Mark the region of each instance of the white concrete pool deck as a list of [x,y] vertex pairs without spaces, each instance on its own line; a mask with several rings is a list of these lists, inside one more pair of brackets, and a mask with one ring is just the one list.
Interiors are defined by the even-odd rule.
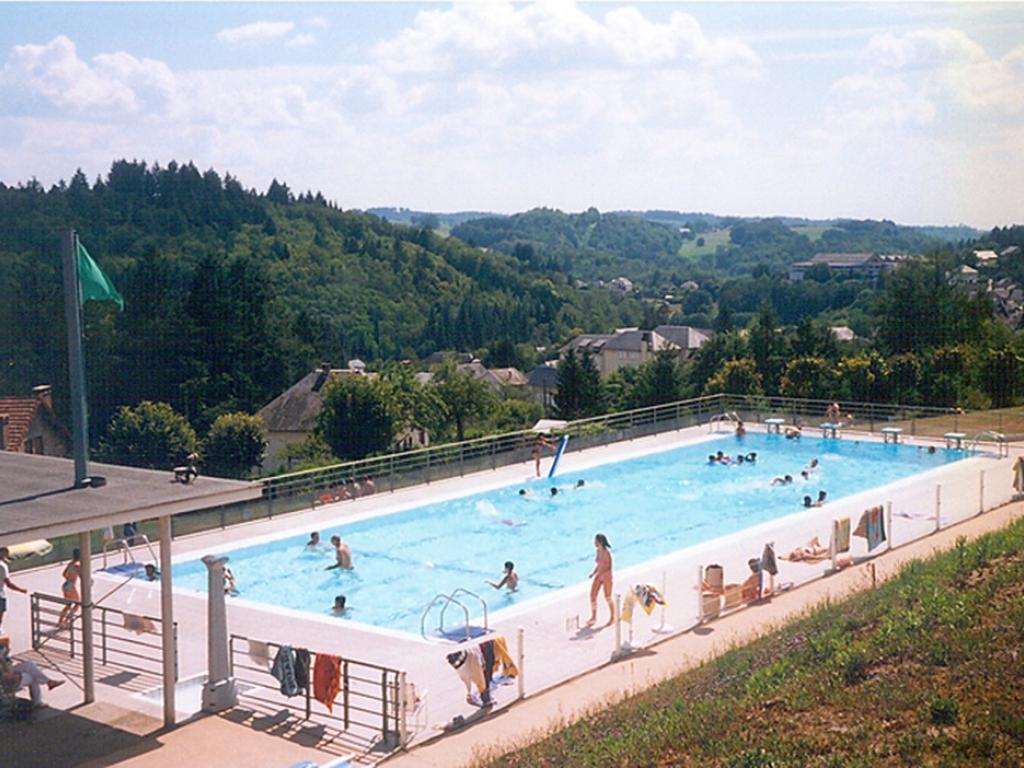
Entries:
[[[894,515],[890,540],[897,547],[934,530],[935,486],[941,484],[941,518],[943,527],[977,513],[980,502],[987,508],[1010,500],[1012,460],[979,455],[915,475],[898,483],[843,499],[617,572],[615,593],[635,583],[664,584],[668,605],[664,613],[665,626],[675,633],[695,625],[698,595],[696,584],[698,566],[714,563],[724,565],[726,582],[741,582],[747,575],[746,559],[759,555],[765,542],[773,541],[781,554],[817,535],[827,545],[831,519],[850,515],[854,526],[863,509],[892,500]],[[229,600],[229,631],[257,639],[290,644],[408,671],[408,678],[425,696],[426,726],[415,735],[416,742],[432,737],[455,716],[471,718],[480,710],[465,702],[465,688],[443,658],[457,645],[294,612],[284,615],[273,608]],[[506,638],[514,654],[517,629],[525,630],[524,686],[527,697],[608,663],[615,648],[615,627],[586,628],[588,583],[580,584],[493,615],[491,627]],[[328,506],[174,540],[176,560],[234,547],[244,540],[321,529],[359,516],[384,513],[524,481],[533,475],[532,462]],[[175,597],[175,618],[179,623],[179,674],[183,679],[206,669],[206,605],[203,597],[180,591]],[[563,459],[563,474],[708,437],[707,427],[697,427],[568,454]],[[109,597],[106,604],[136,613],[159,615],[159,595],[151,586],[130,584]],[[13,593],[6,622],[15,654],[30,648],[28,599]],[[127,693],[123,686],[97,684],[97,699],[158,717],[159,707]],[[55,566],[15,574],[15,582],[33,591],[59,594],[60,568]],[[819,577],[830,568],[829,562],[810,565],[781,561],[776,584],[805,582]],[[640,647],[666,638],[655,631],[663,619],[659,608],[650,616],[635,612],[633,646]],[[59,707],[77,704],[81,693],[71,684],[51,692],[49,702]],[[497,709],[515,700],[517,686],[499,687],[495,698]],[[865,541],[853,537],[851,554],[857,559],[867,555]],[[843,439],[880,440],[880,436],[848,433]],[[111,582],[97,578],[96,594],[103,595]],[[607,607],[599,605],[599,623],[607,620]],[[981,501],[980,471],[984,470],[986,491]]]

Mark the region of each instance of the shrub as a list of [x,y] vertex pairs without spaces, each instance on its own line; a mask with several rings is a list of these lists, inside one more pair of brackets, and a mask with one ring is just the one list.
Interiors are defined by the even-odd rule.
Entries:
[[930,708],[930,718],[932,723],[936,725],[952,725],[956,724],[959,714],[959,705],[953,698],[940,696],[933,699]]

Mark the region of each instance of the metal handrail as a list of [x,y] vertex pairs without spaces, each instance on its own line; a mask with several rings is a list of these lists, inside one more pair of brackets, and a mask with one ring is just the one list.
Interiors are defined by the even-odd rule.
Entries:
[[990,430],[986,430],[976,434],[973,438],[969,446],[969,450],[975,451],[979,443],[985,438],[989,438],[998,445],[998,456],[1001,458],[1009,455],[1009,446],[1006,437],[1003,433]]
[[[373,478],[390,477],[390,489],[394,490],[395,476],[420,471],[427,472],[427,483],[437,475],[431,470],[448,465],[458,465],[458,474],[463,474],[463,464],[468,461],[490,458],[492,469],[497,466],[497,455],[531,448],[536,436],[532,429],[432,446],[295,472],[264,479],[264,497],[269,500],[327,489],[349,478],[369,477]],[[687,417],[696,417],[703,424],[709,414],[722,411],[757,413],[781,412],[796,417],[823,413],[833,400],[782,397],[717,394],[570,421],[559,433],[578,435],[594,428],[612,430],[674,422]],[[957,417],[963,412],[953,408],[840,401],[842,410],[856,413],[867,422],[949,415]]]
[[[421,636],[425,638],[427,637],[425,630],[425,621],[431,610],[435,606],[439,600],[445,600],[445,609],[449,603],[454,603],[461,607],[464,613],[465,621],[466,639],[471,639],[470,621],[470,617],[468,609],[463,603],[455,599],[449,594],[439,593],[432,598],[426,607],[421,617]],[[443,613],[444,609],[442,609],[442,621],[438,624],[438,629],[443,635]]]
[[[30,623],[32,649],[37,650],[52,642],[67,643],[69,655],[74,658],[76,654],[76,645],[83,643],[81,623],[81,602],[37,592],[33,592],[30,597]],[[99,623],[99,630],[94,636],[94,642],[98,647],[98,655],[101,664],[108,665],[112,653],[140,662],[115,662],[115,665],[143,672],[154,672],[137,665],[142,661],[159,662],[146,651],[159,651],[162,655],[162,643],[147,643],[138,638],[112,633],[113,629],[123,625],[124,616],[131,616],[143,622],[148,622],[155,627],[163,624],[160,617],[139,614],[93,603],[92,607],[95,614],[94,624]],[[47,617],[58,615],[57,606],[64,607],[70,605],[75,607],[65,624]],[[175,646],[177,646],[178,622],[171,622]],[[108,619],[112,615],[121,617],[121,624],[113,623]],[[175,680],[178,680],[178,655],[175,654]],[[116,647],[111,643],[119,643],[128,647]],[[66,640],[61,635],[65,629],[68,633]],[[151,633],[147,630],[139,634]]]
[[[459,587],[449,594],[450,601],[454,601],[456,595],[463,594],[468,595],[478,600],[482,604],[484,623],[484,629],[489,631],[488,616],[488,610],[486,602],[480,595],[465,588]],[[444,614],[451,602],[445,604],[442,608],[440,620],[440,624],[443,633],[444,619]]]
[[[138,546],[138,543],[130,543],[126,537],[119,538],[105,541],[103,545],[103,567],[107,568],[107,556],[109,551],[114,547],[124,552],[124,558],[123,563],[127,563],[130,557],[132,562],[138,562],[134,554],[131,550],[131,546]],[[133,542],[140,540],[146,547],[153,561],[157,562],[158,559],[146,534],[137,533],[132,538]]]

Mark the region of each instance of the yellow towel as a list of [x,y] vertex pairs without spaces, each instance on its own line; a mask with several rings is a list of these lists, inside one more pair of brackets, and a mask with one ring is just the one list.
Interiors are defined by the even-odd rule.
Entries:
[[495,667],[499,662],[502,666],[502,674],[508,677],[517,677],[518,671],[508,650],[504,637],[499,636],[494,639],[493,648],[495,659]]
[[634,608],[637,603],[637,599],[633,591],[628,591],[624,599],[621,610],[621,619],[626,622],[631,623],[633,615]]

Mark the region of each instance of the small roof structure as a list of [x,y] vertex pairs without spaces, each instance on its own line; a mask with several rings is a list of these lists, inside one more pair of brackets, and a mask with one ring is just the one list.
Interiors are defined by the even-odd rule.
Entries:
[[655,333],[670,341],[682,349],[693,350],[700,348],[714,333],[709,330],[699,329],[694,327],[662,324],[654,328]]
[[172,472],[151,470],[90,462],[90,475],[105,477],[106,484],[99,487],[75,488],[73,461],[63,458],[0,451],[0,544],[13,544],[100,529],[108,525],[115,526],[126,522],[173,515],[260,497],[263,493],[260,484],[201,476],[186,484],[176,482]]
[[562,429],[568,425],[568,422],[564,420],[552,419],[539,419],[531,429],[531,431],[547,434],[553,430]]
[[362,361],[352,360],[348,369],[333,368],[327,363],[312,371],[260,409],[257,414],[261,417],[270,432],[310,432],[315,427],[322,405],[323,389],[329,381],[346,376],[362,376],[373,377],[377,374],[365,372]]
[[0,396],[0,416],[5,428],[0,431],[0,451],[20,452],[23,448],[23,443],[30,430],[33,419],[38,415],[45,419],[55,431],[66,443],[70,443],[70,435],[67,429],[60,421],[53,410],[48,386],[36,387],[36,395],[23,397],[11,396]]
[[558,378],[558,373],[557,369],[554,365],[540,364],[532,369],[528,376],[528,382],[529,386],[537,388],[557,388]]

